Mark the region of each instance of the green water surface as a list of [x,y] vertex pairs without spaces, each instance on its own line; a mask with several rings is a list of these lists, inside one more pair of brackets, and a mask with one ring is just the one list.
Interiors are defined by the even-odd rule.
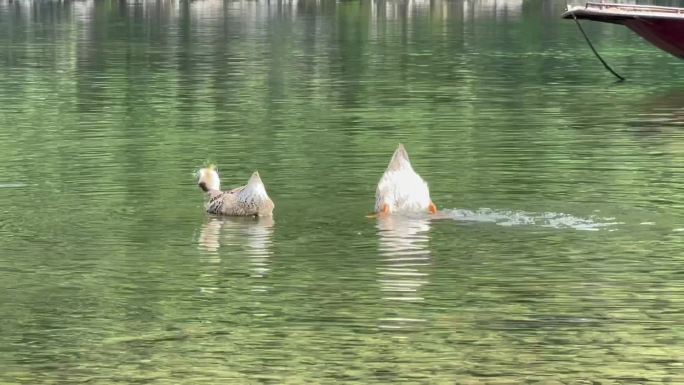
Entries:
[[[599,52],[629,81],[618,84],[593,56],[573,22],[560,19],[565,2],[533,0],[171,1],[0,1],[0,384],[520,384],[651,384],[684,383],[684,62],[651,46],[622,26],[583,23]],[[398,142],[405,143],[416,169],[428,182],[442,217],[369,219],[376,184]],[[276,206],[274,220],[219,219],[206,214],[193,172],[209,159],[219,165],[225,188],[242,184],[258,169]]]

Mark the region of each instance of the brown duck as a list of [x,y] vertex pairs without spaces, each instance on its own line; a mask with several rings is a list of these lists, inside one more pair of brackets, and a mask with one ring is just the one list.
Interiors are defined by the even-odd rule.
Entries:
[[268,195],[258,172],[254,172],[245,186],[238,187],[224,192],[220,190],[220,181],[218,173],[214,165],[209,165],[208,167],[200,169],[198,173],[198,186],[208,195],[210,199],[206,206],[206,212],[213,214],[231,216],[251,216],[266,217],[271,216],[275,205]]

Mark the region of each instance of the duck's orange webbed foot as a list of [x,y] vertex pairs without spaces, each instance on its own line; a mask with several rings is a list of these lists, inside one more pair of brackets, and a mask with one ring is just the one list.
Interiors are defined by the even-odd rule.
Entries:
[[377,215],[378,218],[384,218],[390,215],[390,205],[388,204],[384,204],[382,207],[382,209]]
[[432,202],[431,201],[428,207],[428,211],[430,214],[434,214],[437,213],[437,206]]
[[374,213],[365,216],[368,218],[381,218],[389,216],[390,212],[390,207],[387,203],[382,206],[382,209]]

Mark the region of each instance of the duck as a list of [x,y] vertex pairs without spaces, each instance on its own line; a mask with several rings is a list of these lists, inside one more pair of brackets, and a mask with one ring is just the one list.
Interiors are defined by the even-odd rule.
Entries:
[[437,213],[437,206],[431,201],[428,185],[414,170],[412,166],[407,152],[404,146],[400,143],[394,152],[386,170],[380,179],[376,189],[375,212],[379,215],[386,215],[394,213],[412,213],[427,212],[431,214]]
[[206,211],[211,214],[230,216],[241,216],[272,217],[275,205],[268,195],[257,170],[252,174],[246,185],[235,188],[225,192],[220,190],[220,179],[215,165],[210,165],[198,171],[198,186],[209,196],[209,201],[206,206]]

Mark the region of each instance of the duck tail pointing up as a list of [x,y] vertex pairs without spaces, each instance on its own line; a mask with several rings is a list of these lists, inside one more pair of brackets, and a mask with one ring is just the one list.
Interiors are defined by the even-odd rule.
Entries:
[[267,198],[268,196],[266,192],[265,186],[262,181],[258,172],[259,171],[255,171],[250,178],[242,192],[245,198],[247,197],[254,198]]
[[407,164],[410,166],[410,162],[408,154],[404,146],[400,143],[394,153],[392,157],[388,166],[388,170],[398,170],[402,168]]
[[253,186],[251,187],[263,186],[263,183],[258,172],[259,171],[255,171],[250,178],[247,184],[247,187]]

